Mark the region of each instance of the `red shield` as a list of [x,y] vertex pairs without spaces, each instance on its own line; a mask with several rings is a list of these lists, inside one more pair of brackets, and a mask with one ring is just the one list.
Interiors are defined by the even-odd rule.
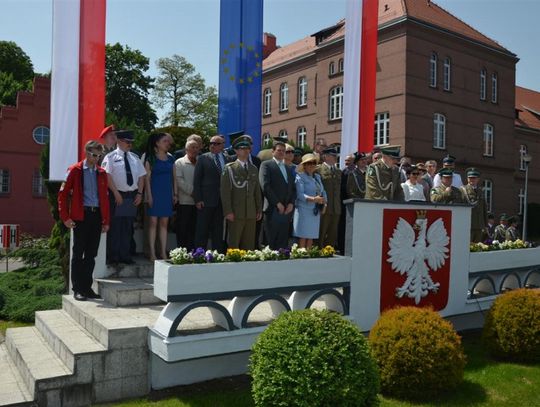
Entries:
[[[442,266],[436,270],[431,269],[426,260],[425,265],[429,268],[429,275],[434,283],[439,284],[437,292],[428,289],[428,294],[420,299],[417,305],[414,298],[403,295],[400,299],[397,294],[399,288],[404,287],[408,277],[407,273],[401,274],[393,269],[388,252],[390,248],[389,241],[398,225],[399,218],[403,218],[412,228],[419,216],[416,209],[384,209],[383,222],[381,276],[381,292],[380,307],[381,311],[398,306],[414,306],[425,307],[430,306],[437,310],[441,310],[445,308],[448,302],[451,252],[451,226],[452,212],[448,210],[430,210],[424,211],[427,222],[426,229],[426,234],[434,222],[441,219],[449,239],[448,244],[444,246],[448,249],[447,256]],[[419,231],[414,229],[415,241],[419,238]],[[430,245],[429,241],[426,237],[425,242],[426,247]]]

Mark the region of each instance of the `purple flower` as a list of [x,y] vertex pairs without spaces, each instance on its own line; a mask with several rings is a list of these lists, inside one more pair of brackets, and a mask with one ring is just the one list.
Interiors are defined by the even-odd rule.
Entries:
[[205,256],[206,262],[208,263],[212,263],[214,258],[212,253],[210,252],[208,252]]
[[280,259],[281,258],[287,259],[290,258],[290,249],[288,248],[280,248],[278,251]]

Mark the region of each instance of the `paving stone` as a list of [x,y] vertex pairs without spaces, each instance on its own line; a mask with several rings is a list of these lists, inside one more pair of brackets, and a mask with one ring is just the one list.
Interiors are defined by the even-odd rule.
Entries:
[[33,400],[33,395],[30,394],[20,374],[13,361],[8,354],[6,344],[0,344],[0,365],[3,369],[0,369],[0,406],[29,402]]

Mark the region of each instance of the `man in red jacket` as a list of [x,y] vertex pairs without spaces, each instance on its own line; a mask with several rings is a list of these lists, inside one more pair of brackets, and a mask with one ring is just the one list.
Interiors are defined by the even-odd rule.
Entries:
[[73,249],[71,263],[71,275],[74,298],[80,301],[84,301],[88,298],[102,298],[92,290],[93,277],[92,276],[101,237],[101,233],[109,231],[110,213],[108,197],[107,175],[104,169],[97,165],[103,154],[103,146],[95,141],[89,141],[85,146],[85,159],[71,166],[68,170],[67,178],[60,190],[58,197],[58,204],[60,217],[66,227],[73,230]]

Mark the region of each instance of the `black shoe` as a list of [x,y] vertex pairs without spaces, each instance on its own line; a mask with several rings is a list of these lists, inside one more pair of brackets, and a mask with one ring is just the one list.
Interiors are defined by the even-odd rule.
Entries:
[[84,295],[78,292],[74,292],[74,299],[78,301],[86,301],[87,299],[88,298]]
[[92,299],[102,299],[102,297],[91,289],[90,290],[86,292],[86,297]]

